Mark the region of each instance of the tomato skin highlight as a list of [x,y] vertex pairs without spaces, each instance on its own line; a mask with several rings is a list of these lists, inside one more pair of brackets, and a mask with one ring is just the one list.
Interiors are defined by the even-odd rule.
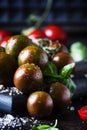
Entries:
[[3,41],[0,41],[0,46],[4,47],[5,49],[7,42],[11,36],[10,37],[9,35],[5,37],[1,40]]
[[67,35],[64,30],[60,27],[54,24],[50,25],[49,25],[45,27],[44,28],[43,30],[47,38],[53,41],[57,40],[61,43],[64,44],[66,44],[67,40]]
[[84,106],[78,110],[78,113],[80,117],[83,121],[87,122],[87,106]]

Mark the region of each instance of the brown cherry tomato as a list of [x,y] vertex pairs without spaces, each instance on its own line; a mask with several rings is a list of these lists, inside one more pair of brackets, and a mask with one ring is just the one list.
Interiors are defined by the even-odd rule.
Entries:
[[35,45],[31,45],[25,48],[19,53],[18,58],[18,62],[19,66],[26,63],[33,63],[37,65],[42,69],[44,69],[48,63],[48,57],[45,51],[40,48],[39,46]]
[[76,63],[75,62],[72,57],[71,57],[69,53],[64,52],[60,52],[58,53],[53,57],[52,61],[57,67],[59,71],[63,68],[61,67],[63,67],[68,64],[72,63]]
[[53,108],[53,101],[50,95],[47,93],[43,91],[39,91],[32,93],[29,97],[27,103],[27,108],[29,113],[33,116],[40,117],[41,118],[49,116],[52,112]]
[[71,102],[71,95],[69,90],[66,86],[61,83],[57,82],[51,84],[49,89],[49,93],[51,96],[53,100],[54,107],[54,111],[59,114],[63,113],[67,108],[70,104]]
[[14,77],[14,84],[17,89],[26,94],[29,94],[40,89],[42,85],[43,81],[43,75],[41,70],[40,67],[39,67],[36,65],[32,63],[32,64],[27,63],[25,64],[24,64],[19,67],[18,68],[15,72]]

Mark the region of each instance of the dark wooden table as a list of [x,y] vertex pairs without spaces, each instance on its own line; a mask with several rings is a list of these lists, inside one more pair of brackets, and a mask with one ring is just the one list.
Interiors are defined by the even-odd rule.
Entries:
[[78,108],[79,110],[82,106],[87,105],[87,98],[85,97],[86,98],[82,98],[74,100],[73,101],[71,108],[70,109],[72,110],[68,110],[68,111],[63,114],[65,115],[61,115],[60,119],[59,120],[59,126],[60,130],[87,130],[87,123],[83,122],[80,118],[78,114]]

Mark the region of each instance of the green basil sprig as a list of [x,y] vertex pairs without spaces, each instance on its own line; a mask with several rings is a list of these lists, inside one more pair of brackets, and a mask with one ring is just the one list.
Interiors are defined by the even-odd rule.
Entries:
[[62,83],[68,87],[71,93],[71,95],[73,95],[76,88],[76,86],[74,82],[70,77],[70,73],[71,74],[73,69],[75,65],[75,63],[72,63],[64,66],[61,70],[59,74],[58,73],[57,67],[55,66],[56,65],[51,62],[49,62],[47,67],[43,72],[44,78],[44,82],[49,83],[57,82],[57,81]]
[[64,78],[68,78],[72,72],[74,67],[75,67],[75,63],[70,63],[72,64],[65,65],[61,70],[60,75]]
[[59,130],[57,127],[56,129],[57,125],[57,121],[56,119],[55,124],[54,126],[47,125],[45,124],[37,126],[33,126],[32,129],[33,130]]

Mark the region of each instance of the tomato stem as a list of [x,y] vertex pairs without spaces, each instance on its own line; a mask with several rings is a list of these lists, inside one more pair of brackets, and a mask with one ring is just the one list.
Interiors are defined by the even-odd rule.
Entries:
[[45,6],[45,10],[41,16],[42,17],[32,14],[28,17],[28,20],[36,22],[34,26],[35,28],[39,28],[43,22],[45,18],[46,18],[49,13],[52,6],[52,4],[53,0],[48,0],[47,3],[46,8]]
[[55,129],[58,123],[58,120],[56,118],[54,126],[53,126]]

